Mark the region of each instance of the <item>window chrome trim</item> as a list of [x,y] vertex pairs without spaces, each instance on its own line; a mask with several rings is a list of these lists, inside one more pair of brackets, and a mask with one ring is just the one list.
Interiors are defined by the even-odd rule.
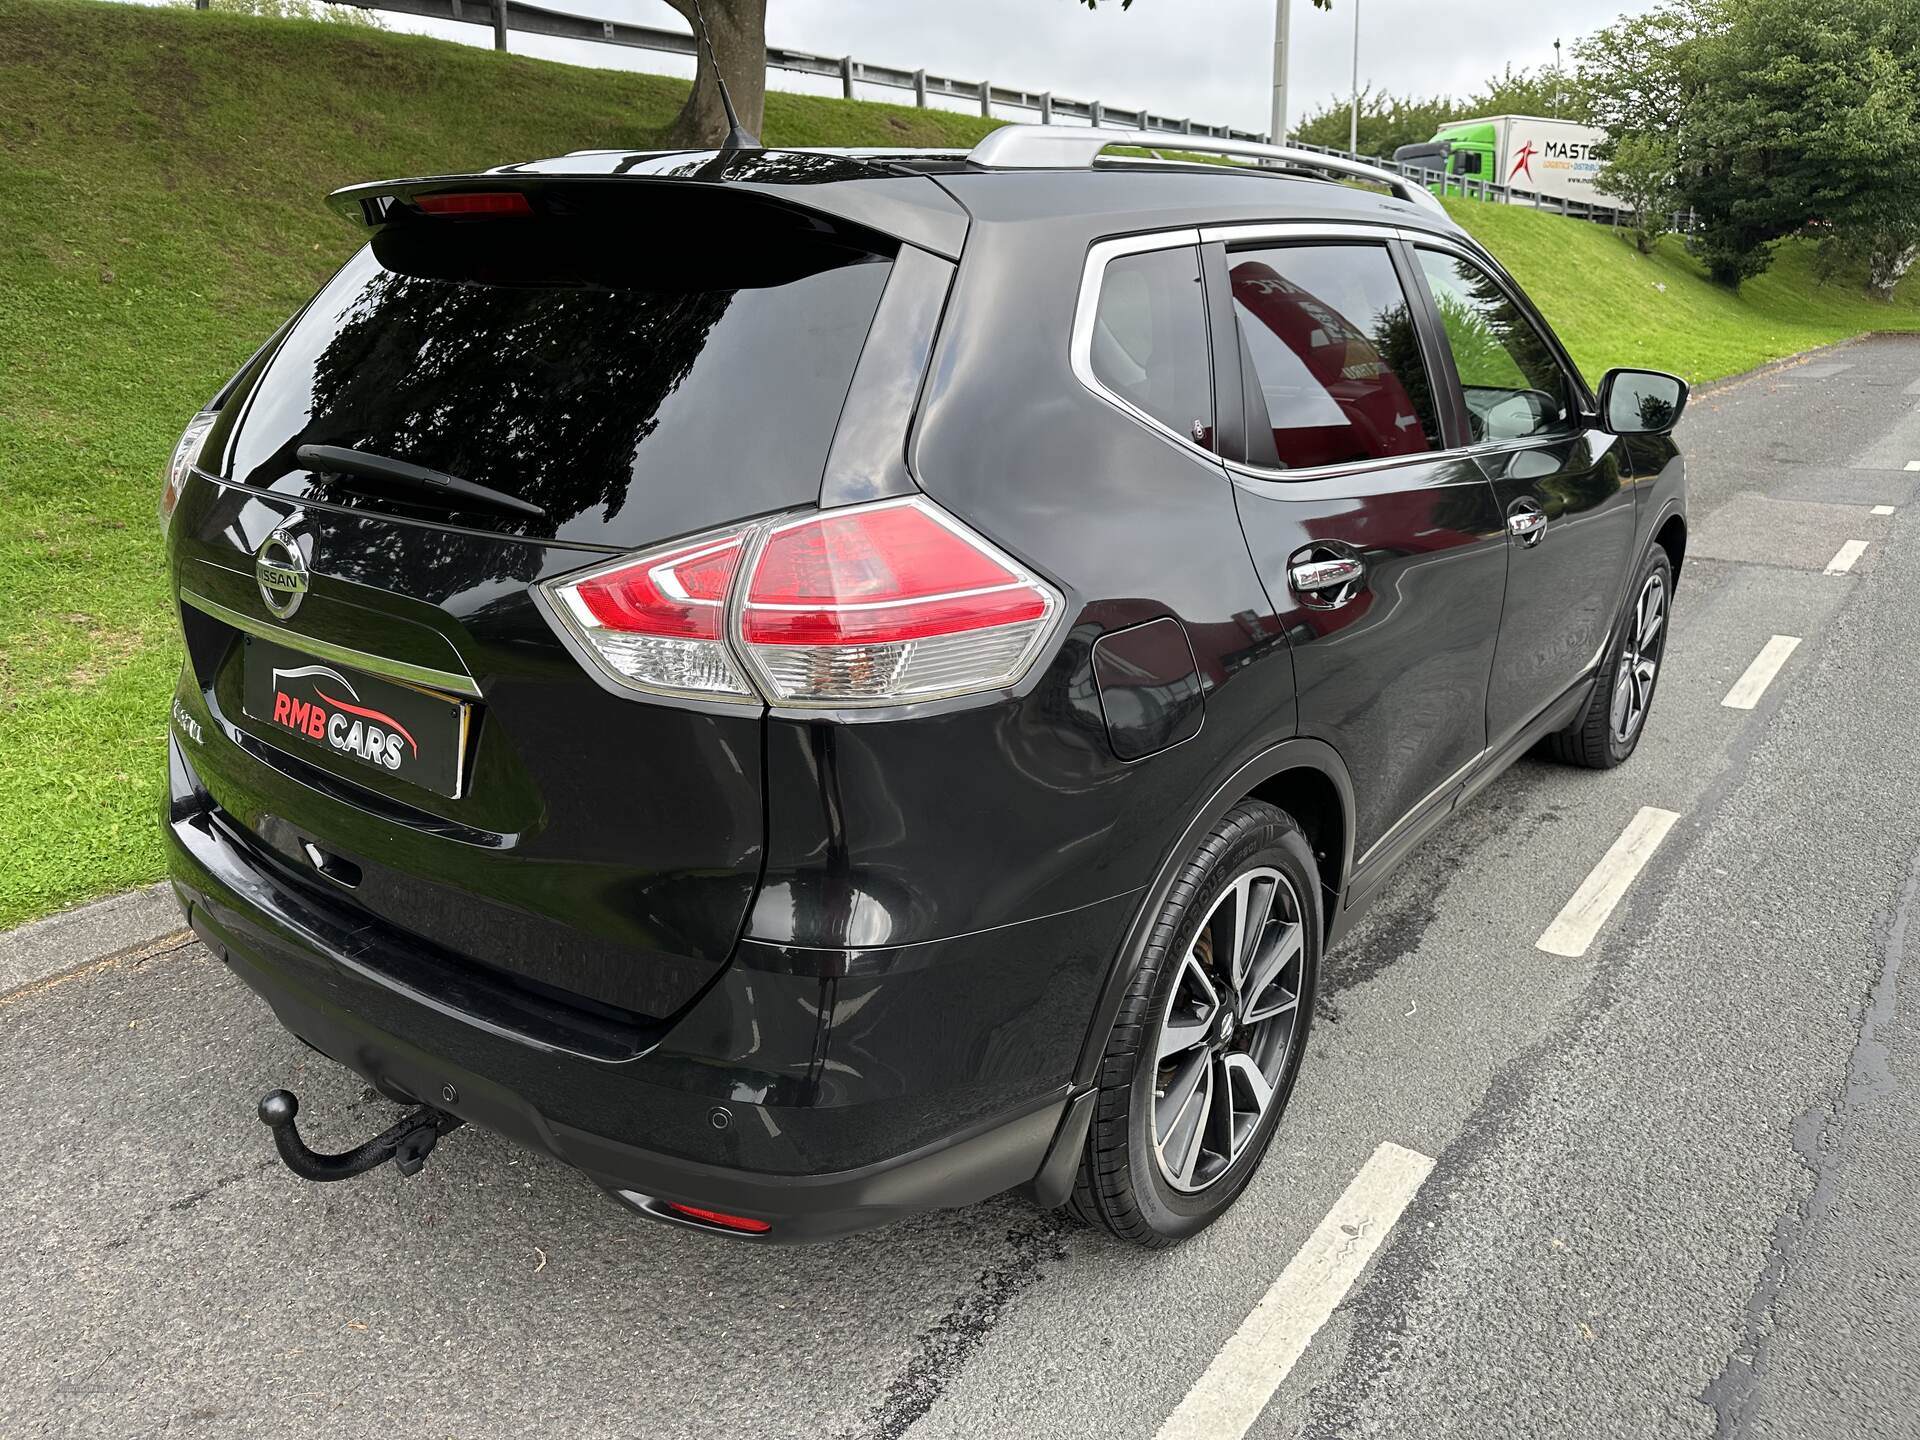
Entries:
[[[1074,375],[1086,389],[1158,435],[1217,468],[1224,462],[1221,457],[1142,410],[1106,386],[1092,368],[1091,349],[1095,319],[1106,268],[1113,260],[1131,255],[1187,247],[1193,248],[1198,275],[1201,261],[1198,251],[1201,231],[1189,228],[1113,238],[1095,242],[1089,249],[1081,279],[1070,340],[1070,365]],[[1216,429],[1218,422],[1219,398],[1212,378],[1215,366],[1209,335],[1209,377]],[[1200,307],[1204,323],[1204,299]]]
[[244,632],[318,657],[342,663],[372,674],[412,685],[436,689],[482,699],[480,688],[470,675],[400,661],[322,640],[300,631],[274,625],[239,612],[183,587],[178,594],[181,602]]

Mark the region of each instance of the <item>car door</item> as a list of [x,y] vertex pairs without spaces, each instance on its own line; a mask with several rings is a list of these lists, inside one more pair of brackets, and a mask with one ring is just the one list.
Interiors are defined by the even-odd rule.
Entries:
[[1505,603],[1488,691],[1488,745],[1497,750],[1585,680],[1602,658],[1622,602],[1635,540],[1635,490],[1623,475],[1618,440],[1597,428],[1594,403],[1547,328],[1496,270],[1461,247],[1420,243],[1413,253],[1446,343],[1446,366],[1460,387],[1472,453],[1491,485],[1509,536]]
[[1458,422],[1432,378],[1440,372],[1437,338],[1426,319],[1405,247],[1390,235],[1364,227],[1278,226],[1205,231],[1210,311],[1215,317],[1216,367],[1223,398],[1238,388],[1243,412],[1241,452],[1230,461],[1243,532],[1294,654],[1299,733],[1325,740],[1342,755],[1355,789],[1355,877],[1389,860],[1447,806],[1486,747],[1486,698],[1505,583],[1505,539],[1492,488],[1475,459],[1456,451]]

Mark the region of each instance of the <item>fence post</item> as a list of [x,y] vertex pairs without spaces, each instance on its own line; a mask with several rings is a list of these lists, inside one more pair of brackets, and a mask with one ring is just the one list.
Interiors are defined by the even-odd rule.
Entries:
[[1040,123],[1045,124],[1051,124],[1053,112],[1052,107],[1052,92],[1045,92],[1040,96],[1039,105]]
[[210,8],[210,0],[195,0],[194,8],[198,10],[205,11]]
[[855,66],[853,59],[850,55],[842,58],[840,65],[841,75],[843,86],[843,98],[850,100],[855,98],[854,79]]
[[1090,103],[1090,124],[1092,128],[1100,128],[1104,122],[1104,108],[1102,102],[1095,100]]
[[1182,119],[1181,126],[1181,133],[1188,134],[1192,134],[1192,121],[1190,117]]
[[494,47],[499,53],[508,51],[506,0],[492,0],[494,35]]
[[983,79],[979,87],[981,114],[983,118],[992,118],[991,101],[991,82]]
[[915,104],[920,108],[926,108],[928,101],[926,70],[922,68],[914,72],[914,86]]

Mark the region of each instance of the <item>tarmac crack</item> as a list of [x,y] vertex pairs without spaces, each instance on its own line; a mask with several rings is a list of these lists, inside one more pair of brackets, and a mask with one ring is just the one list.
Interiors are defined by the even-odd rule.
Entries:
[[860,1428],[842,1433],[842,1440],[897,1440],[931,1409],[1018,1296],[1041,1278],[1044,1262],[1065,1257],[1067,1223],[1052,1213],[1042,1212],[1032,1227],[1007,1232],[1007,1253],[984,1270],[939,1320],[916,1336],[913,1354],[903,1371],[892,1381],[873,1415]]
[[1741,1338],[1718,1375],[1700,1393],[1698,1399],[1715,1411],[1717,1436],[1730,1438],[1741,1433],[1751,1419],[1766,1376],[1781,1293],[1793,1277],[1796,1258],[1833,1209],[1836,1172],[1857,1130],[1861,1107],[1890,1099],[1895,1087],[1888,1044],[1881,1037],[1895,1019],[1899,976],[1920,887],[1920,855],[1917,851],[1910,865],[1908,879],[1885,926],[1880,973],[1868,994],[1841,1090],[1832,1104],[1817,1103],[1801,1114],[1792,1129],[1793,1150],[1814,1180],[1809,1194],[1777,1217],[1766,1263],[1744,1306]]

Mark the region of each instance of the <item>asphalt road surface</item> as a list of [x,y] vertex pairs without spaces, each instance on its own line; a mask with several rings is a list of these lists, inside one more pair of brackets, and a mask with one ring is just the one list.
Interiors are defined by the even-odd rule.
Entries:
[[[1406,865],[1367,924],[1330,958],[1307,1068],[1265,1168],[1234,1213],[1168,1255],[1126,1249],[1011,1197],[823,1248],[761,1249],[630,1219],[563,1166],[463,1131],[411,1182],[388,1169],[347,1185],[308,1187],[279,1167],[251,1106],[283,1082],[301,1092],[319,1144],[361,1138],[394,1111],[274,1027],[264,1007],[194,944],[136,952],[0,996],[0,1436],[840,1437],[1513,1435],[1826,1437],[1920,1435],[1920,1206],[1913,1158],[1920,1153],[1920,511],[1920,339],[1866,339],[1699,397],[1681,429],[1693,483],[1692,538],[1652,728],[1631,764],[1595,775],[1528,760],[1487,790]],[[1597,881],[1631,882],[1582,955],[1550,954],[1536,944],[1611,850]],[[1722,703],[1776,635],[1800,641],[1748,709]]]

